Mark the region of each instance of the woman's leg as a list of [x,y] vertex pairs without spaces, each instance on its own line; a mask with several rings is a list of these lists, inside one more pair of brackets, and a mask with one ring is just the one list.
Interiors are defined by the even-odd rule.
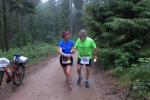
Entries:
[[63,67],[63,69],[66,79],[66,83],[68,83],[67,70],[66,72],[67,67]]
[[67,77],[68,81],[68,85],[69,89],[72,89],[72,68],[69,64],[66,68]]
[[66,74],[68,79],[68,83],[71,83],[72,77],[71,72],[72,74],[72,68],[69,64],[66,68]]

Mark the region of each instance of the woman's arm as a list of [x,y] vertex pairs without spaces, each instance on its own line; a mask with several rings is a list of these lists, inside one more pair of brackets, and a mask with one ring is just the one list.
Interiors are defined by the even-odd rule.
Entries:
[[70,57],[71,55],[72,54],[67,54],[62,52],[62,48],[60,46],[58,49],[58,52],[62,55],[66,57]]
[[65,56],[66,54],[62,52],[62,48],[60,47],[59,46],[58,51],[61,55]]

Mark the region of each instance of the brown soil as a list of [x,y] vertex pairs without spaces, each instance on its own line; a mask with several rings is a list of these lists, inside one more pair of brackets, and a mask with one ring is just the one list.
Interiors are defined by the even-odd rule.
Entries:
[[[59,63],[59,56],[51,58],[43,59],[39,64],[28,67],[27,68],[26,76],[22,85],[18,87],[12,88],[12,85],[7,85],[4,79],[1,87],[0,85],[0,100],[121,100],[119,96],[120,96],[120,91],[115,84],[116,84],[116,81],[108,74],[109,72],[103,70],[93,71],[91,78],[91,87],[89,88],[85,88],[84,85],[85,78],[83,78],[81,85],[82,86],[77,86],[76,84],[77,76],[78,78],[76,71],[76,63],[74,63],[72,76],[73,74],[73,89],[72,91],[68,90],[66,86],[65,85],[65,77],[63,73],[62,69]],[[85,68],[83,65],[83,76],[85,76]]]

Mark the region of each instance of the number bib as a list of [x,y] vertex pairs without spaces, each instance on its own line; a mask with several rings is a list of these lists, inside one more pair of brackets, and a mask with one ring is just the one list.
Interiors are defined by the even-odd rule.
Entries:
[[70,64],[71,62],[70,58],[68,57],[63,57],[62,59],[62,63],[65,64]]
[[80,63],[83,64],[89,64],[90,60],[90,58],[88,57],[83,57],[79,58],[81,59]]

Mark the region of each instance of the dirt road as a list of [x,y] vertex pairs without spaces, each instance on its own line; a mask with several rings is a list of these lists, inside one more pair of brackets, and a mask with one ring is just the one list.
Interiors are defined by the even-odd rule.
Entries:
[[[114,82],[108,83],[111,81],[110,80],[106,75],[106,78],[103,77],[105,77],[104,73],[96,74],[95,75],[91,77],[91,81],[92,85],[91,88],[88,89],[84,87],[84,82],[85,80],[83,78],[81,86],[77,86],[76,83],[77,78],[76,67],[76,63],[74,63],[73,70],[73,90],[71,91],[69,91],[65,85],[65,78],[61,67],[59,63],[59,58],[58,56],[51,59],[48,59],[45,63],[44,65],[40,64],[40,66],[35,67],[34,65],[35,69],[40,69],[34,72],[32,68],[32,71],[33,73],[29,75],[27,75],[23,83],[23,86],[21,86],[17,88],[9,88],[11,87],[4,84],[3,83],[0,89],[0,100],[119,100],[119,97],[111,90],[114,88],[112,84],[110,84]],[[83,71],[83,75],[85,76],[84,71]],[[83,67],[83,70],[84,70],[85,67]],[[112,93],[107,93],[110,92]]]

